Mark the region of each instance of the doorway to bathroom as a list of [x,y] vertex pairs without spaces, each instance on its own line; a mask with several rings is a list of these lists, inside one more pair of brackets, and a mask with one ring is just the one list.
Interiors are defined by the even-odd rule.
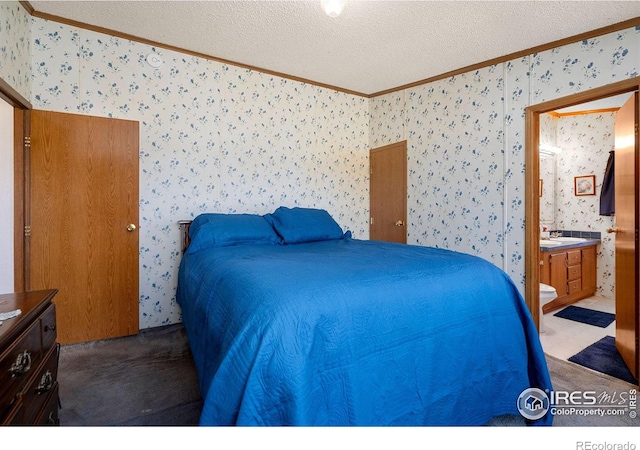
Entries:
[[615,227],[614,202],[609,202],[611,190],[607,189],[613,183],[613,163],[617,111],[632,94],[627,93],[622,95],[560,109],[540,115],[540,206],[541,242],[541,282],[555,288],[557,297],[549,301],[550,296],[541,296],[540,337],[545,353],[563,360],[568,360],[598,342],[607,342],[616,335],[615,310],[615,236],[612,231]]
[[[541,266],[549,261],[548,254],[540,241],[542,232],[558,232],[565,236],[594,238],[599,240],[597,251],[599,267],[593,294],[576,302],[573,298],[571,307],[578,311],[611,316],[616,313],[616,303],[623,300],[614,300],[616,288],[616,242],[621,240],[614,234],[620,217],[599,215],[599,200],[609,152],[612,148],[615,133],[612,129],[618,107],[638,89],[639,79],[633,79],[527,108],[526,199],[527,281],[526,292],[527,302],[538,324],[540,319],[540,280],[547,281],[549,266]],[[620,290],[632,295],[625,300],[631,306],[623,306],[624,313],[618,310],[618,317],[631,324],[632,339],[628,338],[629,324],[621,332],[617,323],[597,327],[554,315],[559,311],[563,313],[567,305],[555,305],[554,311],[543,315],[546,332],[540,335],[546,353],[561,359],[567,359],[594,343],[601,341],[623,350],[631,345],[632,354],[625,358],[626,364],[637,379],[638,292],[637,270],[633,269],[631,286]],[[637,195],[633,196],[633,228],[637,228]],[[633,250],[630,262],[637,268],[638,255],[635,242],[632,242]],[[629,165],[633,170],[637,165],[637,152],[633,143],[632,161]],[[594,185],[581,192],[578,181],[585,181]],[[631,109],[637,123],[638,106],[634,101]],[[567,262],[569,269],[581,266]],[[567,293],[561,292],[566,297],[572,287],[568,285]],[[632,179],[637,180],[637,174],[632,173]],[[564,153],[555,153],[560,147]]]

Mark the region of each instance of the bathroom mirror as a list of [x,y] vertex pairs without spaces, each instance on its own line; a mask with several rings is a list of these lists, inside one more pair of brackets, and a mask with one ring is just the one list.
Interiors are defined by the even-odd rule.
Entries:
[[540,114],[540,181],[541,185],[540,194],[540,224],[547,227],[550,231],[556,229],[556,218],[555,214],[556,210],[556,167],[557,161],[556,154],[552,149],[557,148],[556,138],[557,134],[557,121],[553,115],[549,114]]

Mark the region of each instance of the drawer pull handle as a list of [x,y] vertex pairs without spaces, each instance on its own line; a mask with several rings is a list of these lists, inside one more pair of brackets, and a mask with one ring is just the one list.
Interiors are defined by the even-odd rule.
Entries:
[[48,369],[44,375],[43,373],[43,375],[38,386],[36,387],[36,391],[38,395],[48,392],[52,387],[53,385],[53,377],[50,371]]
[[48,419],[48,424],[51,425],[59,425],[59,420],[56,419],[55,414],[52,410],[49,414]]
[[54,324],[53,326],[45,325],[44,330],[44,332],[53,331],[57,330],[56,329],[56,327]]
[[31,356],[27,349],[25,351],[19,354],[18,355],[15,362],[11,365],[10,372],[13,378],[23,375],[30,370],[31,366]]

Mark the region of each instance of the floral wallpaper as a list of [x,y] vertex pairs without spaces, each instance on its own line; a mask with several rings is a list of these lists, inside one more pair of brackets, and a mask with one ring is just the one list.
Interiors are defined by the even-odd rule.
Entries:
[[371,123],[370,142],[372,147],[388,144],[398,135],[408,139],[409,159],[409,243],[441,247],[479,255],[501,267],[512,277],[523,294],[525,284],[524,233],[525,201],[524,193],[525,165],[524,145],[525,131],[525,110],[527,106],[637,76],[640,59],[640,28],[631,28],[575,43],[507,62],[372,99],[370,106]]
[[412,231],[411,243],[447,248],[482,256],[500,267],[503,261],[502,243],[504,236],[504,217],[500,212],[504,198],[504,137],[502,128],[495,126],[504,122],[502,100],[504,79],[501,67],[493,66],[412,89],[408,94],[406,120],[408,132],[408,165],[410,190],[408,205],[410,227]]
[[[368,99],[277,77],[53,22],[34,18],[32,26],[33,93],[32,100],[35,108],[135,120],[140,122],[140,326],[146,328],[180,321],[180,310],[174,299],[180,255],[178,220],[192,218],[202,212],[246,212],[264,214],[282,205],[325,208],[330,212],[342,227],[358,238],[368,239]],[[165,62],[159,69],[152,68],[145,60],[152,52]]]
[[[600,195],[603,179],[610,151],[615,150],[615,113],[608,112],[573,116],[562,116],[557,119],[558,133],[558,145],[563,151],[557,155],[555,202],[556,206],[555,215],[556,229],[563,230],[601,232],[601,243],[597,250],[597,293],[607,298],[615,298],[615,240],[611,234],[606,233],[606,229],[615,226],[615,217],[599,215]],[[574,176],[595,175],[596,185],[596,196],[574,196]]]
[[7,83],[28,101],[31,97],[31,89],[30,30],[31,18],[27,11],[16,1],[0,1],[0,78]]
[[503,149],[504,157],[507,162],[505,166],[504,179],[505,186],[504,201],[500,211],[507,218],[504,223],[503,258],[502,268],[509,274],[524,294],[525,270],[525,224],[524,220],[525,196],[525,174],[524,170],[525,150],[525,108],[530,104],[532,92],[530,57],[524,57],[517,60],[509,61],[503,64],[504,80],[504,98],[506,114],[504,120],[504,130],[505,140]]
[[370,116],[369,137],[369,143],[372,148],[376,148],[391,144],[406,139],[405,130],[405,115],[406,103],[405,99],[406,91],[403,91],[378,97],[373,97],[370,101],[369,112]]
[[[174,300],[179,251],[177,220],[206,211],[266,213],[280,205],[326,207],[344,229],[350,229],[356,238],[368,238],[368,149],[407,139],[408,143],[408,243],[441,247],[479,255],[504,269],[524,293],[524,212],[524,153],[525,107],[638,75],[640,56],[640,28],[631,28],[371,99],[350,95],[37,18],[29,18],[16,2],[1,2],[1,37],[9,44],[0,48],[0,77],[30,99],[35,108],[136,120],[140,121],[140,328],[146,328],[180,321],[180,311]],[[153,52],[165,62],[160,69],[152,69],[145,60]]]

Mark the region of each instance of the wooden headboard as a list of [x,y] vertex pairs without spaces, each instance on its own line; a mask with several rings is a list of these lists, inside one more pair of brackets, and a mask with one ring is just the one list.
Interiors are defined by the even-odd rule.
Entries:
[[192,220],[179,220],[178,223],[180,230],[181,239],[182,253],[185,252],[190,242],[189,237],[189,230]]

